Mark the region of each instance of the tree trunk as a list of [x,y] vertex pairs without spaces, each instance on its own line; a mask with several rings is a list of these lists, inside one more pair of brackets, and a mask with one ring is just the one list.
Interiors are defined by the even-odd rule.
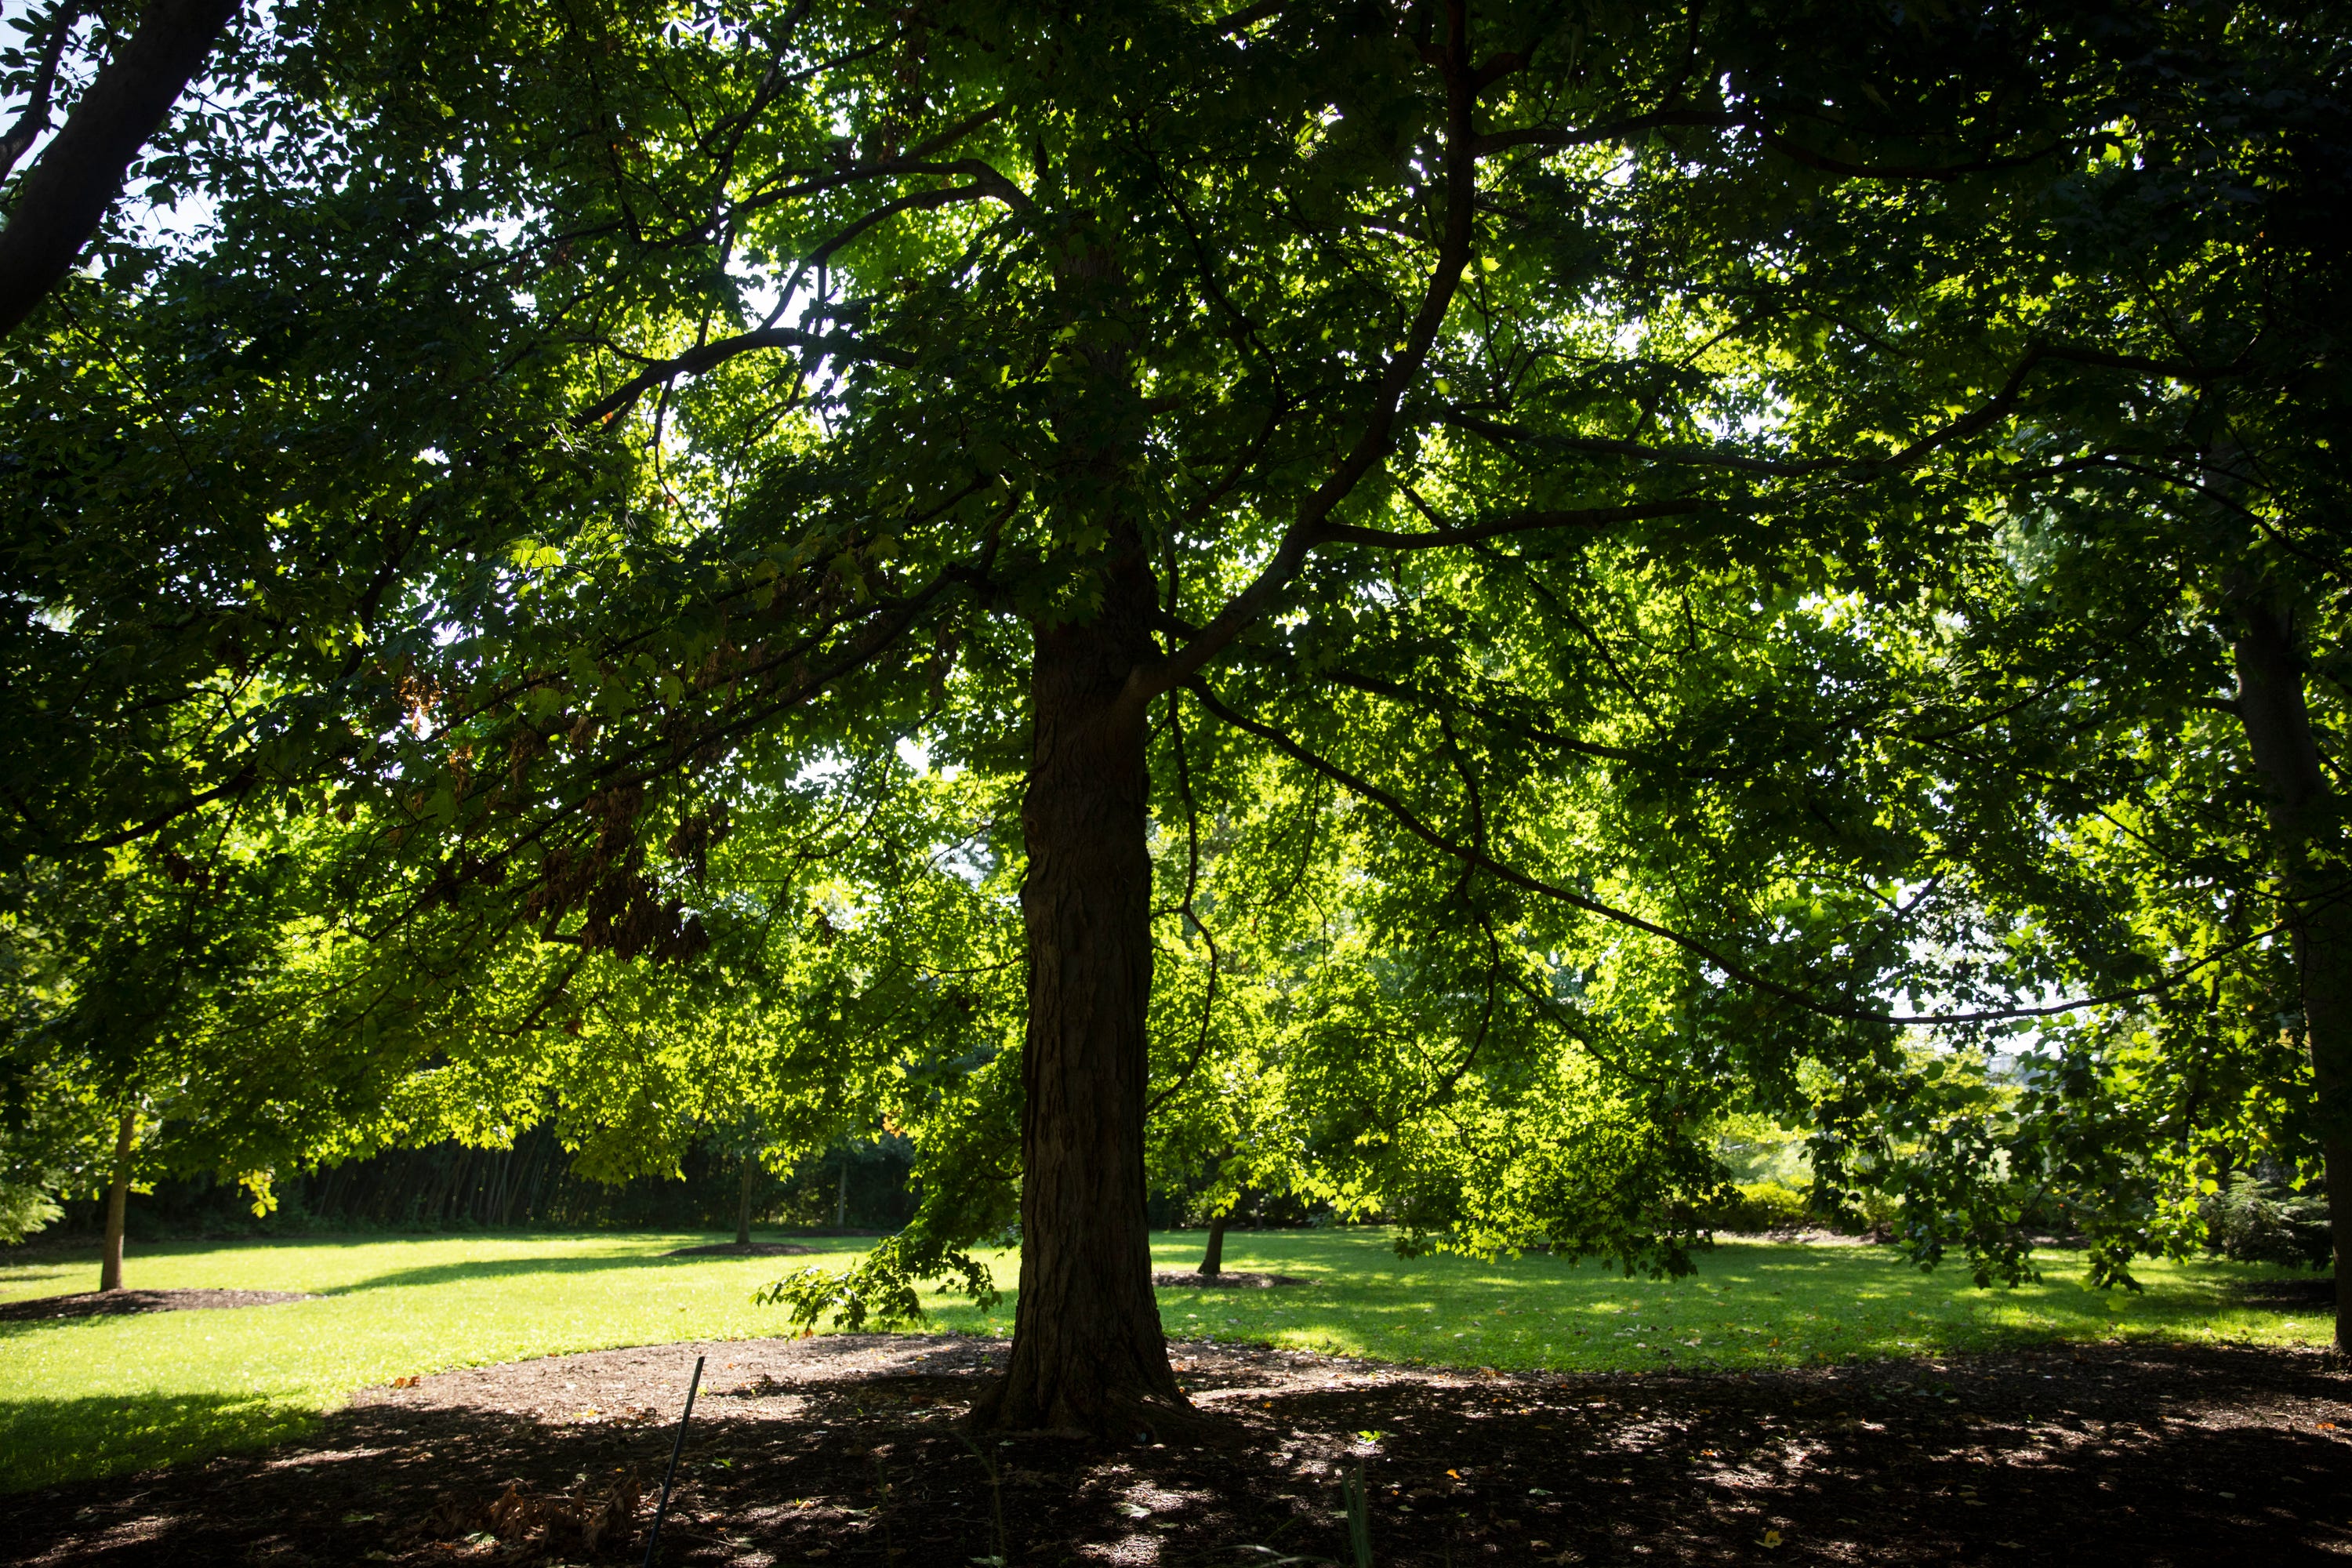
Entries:
[[221,31],[236,10],[238,0],[156,0],[142,13],[135,31],[91,80],[64,125],[24,179],[0,237],[0,335],[15,329],[68,272],[120,192],[130,165],[211,51]]
[[738,1223],[735,1242],[738,1247],[749,1247],[751,1240],[751,1218],[753,1191],[758,1166],[757,1155],[748,1152],[742,1158],[740,1182]]
[[2276,858],[2286,895],[2293,901],[2292,931],[2307,1048],[2312,1063],[2336,1270],[2335,1346],[2338,1353],[2352,1353],[2352,1272],[2346,1268],[2348,1237],[2352,1237],[2352,895],[2340,849],[2336,800],[2323,770],[2309,723],[2302,668],[2290,620],[2269,602],[2237,595],[2243,626],[2234,649],[2239,680],[2237,709],[2266,796],[2276,841]]
[[131,1166],[131,1161],[136,1128],[136,1104],[124,1108],[120,1121],[104,1226],[100,1290],[105,1293],[123,1289],[123,1242]]
[[1221,1210],[1210,1218],[1208,1237],[1203,1258],[1196,1271],[1202,1277],[1213,1279],[1221,1276],[1223,1249],[1229,1219],[1228,1211]]
[[847,1194],[848,1153],[845,1147],[842,1152],[840,1168],[838,1173],[835,1230],[846,1230],[846,1208]]
[[1011,1429],[1045,1429],[1129,1440],[1186,1424],[1189,1412],[1171,1369],[1150,1277],[1144,1161],[1146,1015],[1151,975],[1146,732],[1140,705],[1121,701],[1130,672],[1157,656],[1148,629],[1151,581],[1132,547],[1118,552],[1102,574],[1103,605],[1089,622],[1039,628],[1033,668],[1033,763],[1022,810],[1028,865],[1022,893],[1027,946],[1028,1011],[1024,1061],[1022,1254],[1013,1343],[1006,1377],[974,1408],[975,1424]]

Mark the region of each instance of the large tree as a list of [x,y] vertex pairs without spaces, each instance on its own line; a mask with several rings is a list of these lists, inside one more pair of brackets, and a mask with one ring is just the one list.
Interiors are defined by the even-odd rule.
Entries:
[[[810,790],[855,810],[905,748],[1003,804],[962,867],[972,886],[1018,877],[1020,1311],[1011,1371],[982,1419],[1119,1434],[1184,1419],[1149,1284],[1146,1108],[1215,1034],[1154,1023],[1155,975],[1179,946],[1202,1013],[1219,912],[1194,894],[1203,803],[1297,808],[1263,833],[1347,884],[1347,921],[1286,1047],[1339,1184],[1412,1196],[1433,1233],[1675,1260],[1676,1206],[1716,1182],[1709,1120],[1734,1094],[1854,1126],[1919,1087],[1888,999],[1906,987],[2005,1013],[2014,984],[2071,973],[2057,956],[2005,974],[1979,958],[2016,926],[1969,869],[2000,835],[1954,814],[1943,737],[2000,721],[2005,686],[1927,679],[1922,661],[1969,605],[1953,552],[1981,540],[2029,398],[2141,364],[2096,318],[2030,319],[2049,281],[2010,257],[2102,155],[2161,13],[1990,9],[1930,17],[1842,4],[1713,10],[1514,5],[791,7],[286,5],[240,112],[252,158],[191,162],[212,226],[65,290],[39,342],[13,349],[15,492],[9,719],[58,742],[8,756],[14,854],[86,854],[254,795],[352,816],[351,906],[410,977],[362,994],[353,1029],[480,1006],[477,979],[515,951],[695,961],[711,941],[698,872],[742,787]],[[938,1266],[1002,1221],[979,1194],[879,1261],[885,1272]],[[556,1018],[572,984],[560,963],[516,994],[524,1020]],[[1927,1202],[1920,1246],[2006,1247]]]

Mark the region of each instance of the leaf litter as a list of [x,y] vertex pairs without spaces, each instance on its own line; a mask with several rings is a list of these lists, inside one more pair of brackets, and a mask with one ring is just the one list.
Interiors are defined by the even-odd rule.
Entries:
[[960,1417],[1007,1352],[1003,1340],[939,1335],[830,1335],[619,1350],[429,1374],[413,1387],[370,1389],[297,1442],[177,1468],[0,1499],[0,1531],[22,1563],[607,1561],[640,1553],[651,1510],[636,1478],[660,1472],[695,1354],[713,1357],[661,1545],[672,1565],[871,1560],[912,1568],[1003,1558],[1010,1563],[1351,1562],[1345,1487],[1359,1474],[1373,1561],[1385,1565],[1497,1563],[1994,1563],[2084,1554],[2154,1565],[2288,1560],[2352,1552],[2339,1498],[2352,1484],[2352,1378],[2316,1353],[2258,1347],[2053,1346],[2003,1354],[1766,1372],[1570,1375],[1386,1364],[1229,1343],[1171,1345],[1196,1405],[1223,1417],[1220,1441],[1101,1448],[1039,1436],[966,1437]]

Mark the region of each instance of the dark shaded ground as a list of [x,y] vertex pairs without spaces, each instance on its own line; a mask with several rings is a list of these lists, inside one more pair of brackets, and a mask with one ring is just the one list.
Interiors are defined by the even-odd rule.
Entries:
[[813,1255],[817,1249],[797,1244],[751,1242],[700,1245],[672,1249],[664,1256],[671,1257],[735,1257]]
[[19,1321],[105,1315],[118,1315],[186,1310],[216,1310],[275,1304],[313,1299],[300,1293],[228,1289],[182,1289],[174,1290],[122,1290],[71,1294],[0,1303],[0,1321]]
[[2334,1306],[2336,1298],[2335,1280],[2331,1278],[2255,1281],[2239,1286],[2231,1292],[2231,1297],[2249,1305],[2286,1311]]
[[27,1564],[308,1563],[635,1560],[652,1500],[633,1503],[633,1476],[656,1486],[694,1354],[711,1356],[662,1552],[669,1563],[961,1565],[1004,1552],[1013,1563],[1234,1564],[1349,1560],[1339,1482],[1361,1465],[1378,1563],[2290,1563],[2352,1554],[2352,1380],[2315,1355],[2242,1348],[2080,1347],[2000,1356],[1748,1375],[1488,1376],[1195,1343],[1178,1346],[1182,1381],[1199,1402],[1231,1421],[1229,1444],[1091,1450],[1044,1438],[966,1444],[954,1424],[1004,1344],[949,1337],[837,1336],[606,1352],[428,1377],[415,1389],[371,1391],[302,1441],[184,1468],[0,1499],[0,1552]]

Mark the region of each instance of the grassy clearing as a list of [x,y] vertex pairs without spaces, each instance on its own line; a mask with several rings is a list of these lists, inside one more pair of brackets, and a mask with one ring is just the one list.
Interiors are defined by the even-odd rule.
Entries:
[[[12,1490],[168,1463],[286,1437],[362,1386],[454,1367],[631,1344],[767,1336],[782,1331],[781,1312],[751,1304],[751,1291],[800,1259],[665,1258],[669,1248],[712,1239],[699,1235],[517,1235],[160,1245],[136,1250],[126,1270],[134,1288],[299,1289],[320,1300],[260,1309],[0,1325],[0,1489]],[[1703,1258],[1696,1276],[1675,1282],[1630,1279],[1540,1257],[1497,1264],[1447,1258],[1399,1260],[1379,1230],[1233,1234],[1227,1266],[1307,1278],[1297,1289],[1162,1291],[1162,1317],[1172,1335],[1241,1340],[1375,1359],[1575,1371],[1769,1365],[1944,1353],[2032,1341],[2142,1337],[2279,1343],[2323,1343],[2326,1320],[2234,1306],[2229,1288],[2281,1271],[2220,1264],[2148,1265],[2145,1295],[2094,1292],[2080,1285],[2080,1257],[2048,1254],[2042,1285],[1979,1291],[1954,1270],[1922,1276],[1885,1249],[1729,1244]],[[95,1255],[51,1253],[0,1267],[0,1301],[90,1289]],[[1011,1324],[1011,1297],[992,1313],[935,1297],[935,1328],[1003,1333]],[[1156,1237],[1160,1268],[1187,1268],[1197,1260],[1198,1235]],[[814,1242],[845,1262],[859,1242]],[[999,1280],[1012,1281],[1016,1259],[992,1257]]]
[[[2323,1311],[2299,1316],[2249,1308],[2231,1299],[2240,1284],[2290,1276],[2285,1270],[2227,1264],[2149,1262],[2137,1268],[2144,1292],[2096,1291],[2081,1283],[2085,1259],[2076,1252],[2042,1253],[2042,1283],[1980,1290],[1954,1268],[1923,1275],[1890,1248],[1727,1243],[1701,1257],[1696,1274],[1674,1282],[1630,1279],[1540,1256],[1495,1264],[1456,1258],[1396,1258],[1381,1231],[1231,1235],[1227,1267],[1280,1272],[1318,1281],[1300,1290],[1161,1291],[1162,1316],[1172,1333],[1213,1335],[1345,1355],[1521,1370],[1634,1371],[1697,1366],[1740,1368],[1934,1355],[2032,1342],[2121,1338],[2290,1344],[2326,1343],[2332,1327]],[[1155,1250],[1163,1267],[1197,1261],[1186,1237],[1168,1236]]]

